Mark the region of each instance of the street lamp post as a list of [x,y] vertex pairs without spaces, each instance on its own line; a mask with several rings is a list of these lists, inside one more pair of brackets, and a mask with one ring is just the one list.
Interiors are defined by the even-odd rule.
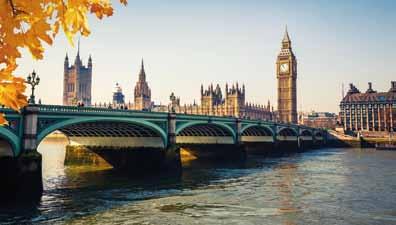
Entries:
[[31,93],[30,97],[28,101],[29,104],[35,104],[35,97],[34,93],[35,87],[36,86],[39,84],[40,80],[39,76],[35,74],[37,73],[33,70],[33,72],[27,76],[26,83],[31,85]]

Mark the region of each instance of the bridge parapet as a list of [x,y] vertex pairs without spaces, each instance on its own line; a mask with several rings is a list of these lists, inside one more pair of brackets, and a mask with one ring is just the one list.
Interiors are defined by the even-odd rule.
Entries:
[[168,113],[159,112],[139,111],[138,110],[122,109],[103,108],[95,107],[81,107],[71,106],[51,105],[36,105],[40,113],[53,114],[79,114],[102,115],[122,115],[126,116],[147,117],[155,117],[166,118],[168,115]]
[[[153,112],[119,109],[87,107],[63,106],[59,105],[29,105],[19,114],[8,108],[0,108],[0,112],[5,113],[7,118],[13,123],[9,126],[0,129],[0,135],[10,143],[14,150],[14,155],[18,156],[21,151],[28,150],[35,150],[40,141],[48,134],[57,129],[61,129],[70,125],[75,125],[76,129],[83,127],[81,123],[130,123],[139,126],[145,126],[159,132],[164,141],[165,147],[176,144],[177,137],[184,128],[192,127],[184,131],[183,138],[178,139],[191,142],[191,138],[199,136],[199,140],[203,140],[205,135],[208,137],[207,141],[211,143],[232,143],[237,144],[247,142],[269,142],[284,141],[302,137],[302,140],[315,140],[319,141],[324,139],[320,129],[314,129],[310,127],[292,124],[284,124],[271,121],[241,119],[233,117],[224,117],[204,115],[193,115]],[[117,131],[114,131],[100,136],[107,137],[113,136]],[[222,130],[228,135],[219,135],[215,133]],[[81,136],[87,137],[87,132],[80,131]],[[201,133],[206,129],[206,135]],[[102,132],[88,132],[88,134]],[[287,138],[278,138],[280,135]],[[307,133],[307,132],[311,134],[311,139]],[[221,128],[213,133],[217,128]],[[102,126],[98,126],[98,130]]]

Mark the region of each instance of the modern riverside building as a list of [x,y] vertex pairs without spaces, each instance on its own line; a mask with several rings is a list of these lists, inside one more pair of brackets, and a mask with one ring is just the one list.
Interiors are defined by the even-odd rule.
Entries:
[[69,61],[67,53],[66,55],[64,65],[64,73],[63,96],[63,105],[69,105],[67,106],[76,105],[79,103],[89,106],[91,105],[92,85],[92,59],[89,55],[88,66],[84,66],[80,58],[80,45],[78,42],[78,50],[77,55],[75,59],[74,65],[69,66]]
[[368,84],[368,88],[366,92],[362,93],[352,84],[350,84],[350,88],[346,95],[340,103],[340,119],[345,131],[396,131],[396,81],[392,81],[390,90],[387,92],[378,92],[373,90],[371,82]]
[[226,83],[224,95],[218,83],[215,88],[211,84],[206,90],[201,84],[201,104],[199,105],[195,103],[187,105],[180,105],[180,98],[176,97],[172,92],[170,99],[169,111],[186,114],[206,115],[221,116],[228,116],[240,118],[258,119],[265,120],[274,120],[275,116],[269,100],[267,106],[249,103],[245,103],[245,86],[239,87],[238,82],[230,87]]

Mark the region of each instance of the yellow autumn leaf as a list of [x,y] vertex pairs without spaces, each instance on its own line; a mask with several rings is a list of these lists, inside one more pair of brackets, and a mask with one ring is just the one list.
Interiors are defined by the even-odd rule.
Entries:
[[[16,60],[21,57],[21,49],[28,49],[34,59],[42,59],[44,54],[45,49],[43,43],[52,45],[54,39],[58,33],[60,28],[63,30],[69,42],[73,45],[73,39],[75,35],[79,33],[84,36],[88,36],[90,33],[87,16],[88,12],[94,14],[97,18],[101,19],[105,16],[110,16],[114,13],[110,0],[11,0],[0,0],[0,104],[18,111],[27,104],[27,99],[24,94],[25,90],[25,86],[24,79],[17,77],[13,74],[17,67]],[[0,114],[0,124],[7,124],[4,115]],[[120,0],[120,4],[127,5],[127,0]]]

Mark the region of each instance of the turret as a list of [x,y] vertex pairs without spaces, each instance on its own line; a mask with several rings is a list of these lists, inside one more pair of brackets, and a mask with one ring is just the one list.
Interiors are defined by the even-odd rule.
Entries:
[[67,52],[66,54],[64,62],[64,64],[65,72],[69,66],[69,60]]
[[88,64],[88,68],[92,69],[92,60],[91,55],[89,55]]
[[78,50],[75,60],[75,65],[79,65],[79,67],[82,63],[81,64],[80,53],[79,55],[80,51],[80,40],[78,40]]
[[351,83],[349,84],[350,88],[347,93],[347,95],[352,94],[360,93],[360,91],[352,84],[354,83]]
[[367,93],[375,93],[377,92],[372,89],[372,83],[370,82],[368,82],[368,88],[366,92]]
[[389,91],[390,92],[396,92],[396,81],[391,81],[391,87]]
[[217,96],[220,92],[221,93],[220,87],[218,83],[216,86],[215,92]]

